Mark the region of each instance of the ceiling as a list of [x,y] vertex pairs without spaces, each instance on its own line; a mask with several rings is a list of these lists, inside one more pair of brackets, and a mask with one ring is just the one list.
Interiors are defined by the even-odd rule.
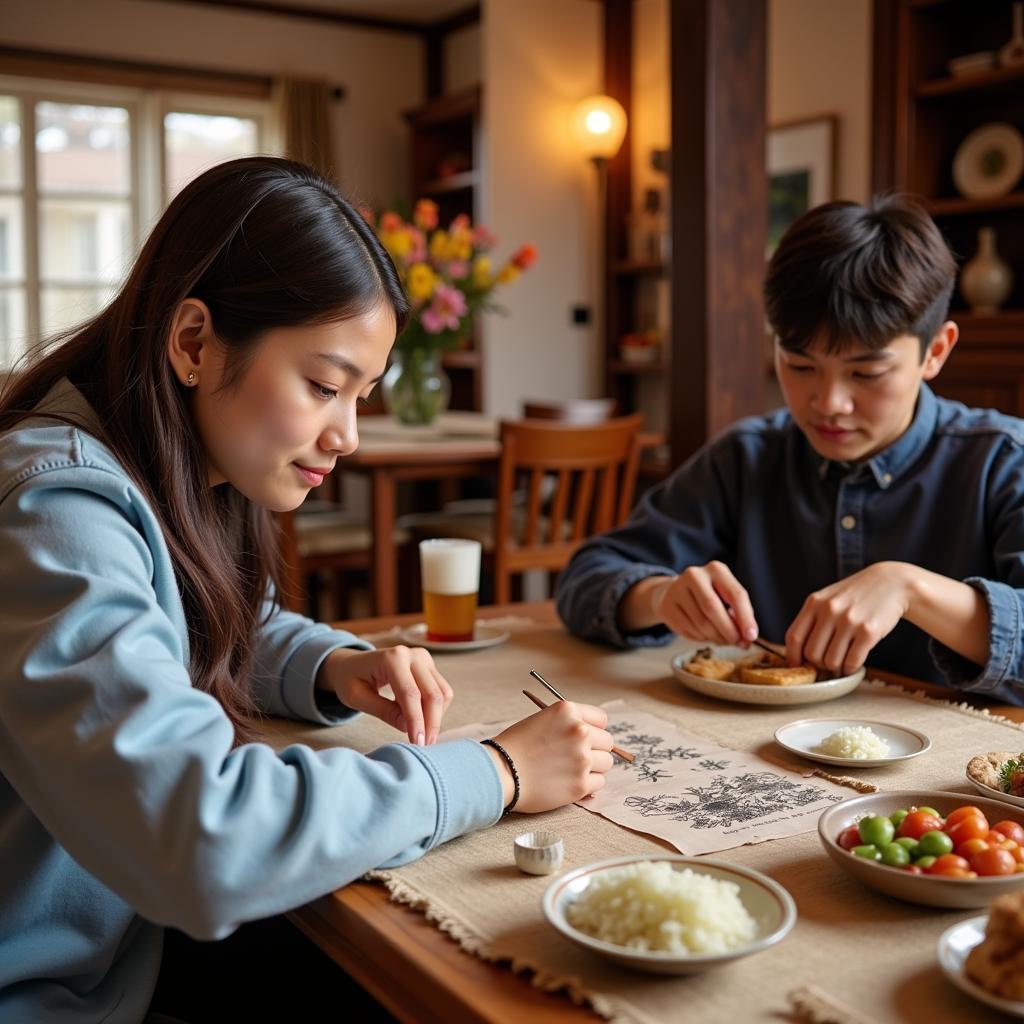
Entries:
[[427,24],[448,18],[473,6],[472,0],[250,0],[251,7],[266,6],[275,8],[292,7],[342,14]]

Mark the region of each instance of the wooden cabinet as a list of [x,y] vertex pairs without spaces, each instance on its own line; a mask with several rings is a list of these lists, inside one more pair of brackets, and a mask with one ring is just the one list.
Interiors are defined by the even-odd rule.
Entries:
[[[481,88],[475,86],[461,92],[438,97],[404,114],[411,133],[411,192],[413,200],[427,197],[438,204],[441,223],[446,224],[458,214],[465,213],[476,222],[479,208]],[[444,354],[444,366],[452,385],[451,408],[480,410],[482,394],[482,359],[477,339],[467,339],[467,347]]]
[[965,199],[956,189],[951,168],[958,148],[968,134],[981,125],[1003,121],[1024,132],[1024,64],[990,68],[954,77],[947,68],[949,60],[980,51],[998,52],[1012,35],[1011,3],[979,3],[974,0],[875,0],[873,183],[875,192],[892,188],[921,196],[962,265],[976,253],[979,228],[992,227],[996,234],[998,253],[1015,275],[1009,299],[995,314],[973,315],[958,288],[953,297],[951,316],[961,325],[961,342],[935,384],[937,392],[973,405],[989,406],[1024,417],[1024,179],[1017,182],[1009,194],[987,199]]

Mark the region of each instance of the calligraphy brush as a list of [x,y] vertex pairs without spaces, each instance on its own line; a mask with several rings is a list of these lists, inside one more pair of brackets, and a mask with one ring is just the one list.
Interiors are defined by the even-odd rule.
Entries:
[[[531,669],[529,674],[534,677],[560,700],[567,699],[554,687],[537,672]],[[614,745],[611,749],[611,753],[627,763],[632,763],[636,760],[634,755]],[[524,689],[522,692],[539,707],[543,709],[549,705],[546,705],[530,691]]]

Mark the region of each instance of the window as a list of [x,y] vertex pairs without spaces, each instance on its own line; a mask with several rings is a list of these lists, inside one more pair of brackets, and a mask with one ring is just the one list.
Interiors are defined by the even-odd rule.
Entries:
[[113,297],[145,235],[170,199],[199,172],[223,160],[264,151],[268,103],[260,100],[183,95],[147,90],[0,78],[0,370],[9,367],[39,338],[70,327],[96,313]]

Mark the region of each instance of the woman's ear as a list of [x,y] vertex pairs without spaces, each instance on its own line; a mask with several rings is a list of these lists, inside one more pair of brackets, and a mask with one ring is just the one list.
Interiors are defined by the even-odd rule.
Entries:
[[216,338],[209,309],[202,300],[190,297],[183,300],[176,309],[168,336],[168,357],[176,376],[185,386],[194,386],[198,384],[204,370],[210,370],[214,359]]
[[927,381],[935,378],[941,370],[956,344],[959,336],[959,329],[957,324],[951,320],[945,322],[934,335],[926,350],[922,366],[922,379]]

